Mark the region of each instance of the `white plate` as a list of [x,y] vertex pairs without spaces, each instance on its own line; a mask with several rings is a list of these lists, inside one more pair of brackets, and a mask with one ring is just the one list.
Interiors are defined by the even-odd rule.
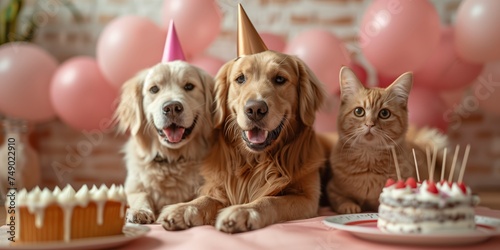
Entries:
[[102,237],[89,238],[74,240],[67,242],[50,242],[44,243],[28,244],[9,246],[9,240],[5,241],[7,228],[2,226],[0,234],[2,237],[0,244],[0,250],[8,249],[23,250],[53,250],[66,249],[70,250],[89,249],[98,249],[111,248],[123,245],[143,236],[150,231],[150,228],[146,226],[133,224],[126,224],[123,229],[123,235],[119,235]]
[[363,213],[361,214],[338,215],[328,217],[323,220],[323,223],[330,227],[340,230],[349,232],[355,236],[367,240],[386,243],[399,244],[422,245],[440,245],[444,246],[470,244],[478,243],[486,240],[494,236],[500,235],[500,219],[482,216],[475,216],[476,226],[476,230],[471,232],[463,232],[423,234],[402,234],[382,232],[377,227],[378,213]]

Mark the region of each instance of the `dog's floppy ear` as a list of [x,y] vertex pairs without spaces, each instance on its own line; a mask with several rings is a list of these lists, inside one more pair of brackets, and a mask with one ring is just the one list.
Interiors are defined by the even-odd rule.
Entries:
[[228,114],[227,105],[227,101],[228,93],[229,89],[230,79],[228,79],[234,61],[232,60],[223,65],[216,75],[215,80],[215,98],[214,123],[214,127],[217,128],[221,126],[225,121],[226,117]]
[[129,131],[133,135],[137,135],[137,134],[145,121],[145,117],[143,113],[143,109],[142,105],[143,101],[142,92],[143,82],[148,71],[143,71],[138,74],[123,84],[121,91],[120,100],[117,108],[114,115],[114,119],[118,124],[118,131],[122,133]]
[[313,126],[315,119],[316,112],[321,106],[326,98],[326,93],[323,85],[308,66],[300,59],[298,57],[294,57],[297,64],[299,75],[299,111],[300,117],[303,123],[308,126]]
[[[214,98],[214,78],[205,71],[204,70],[197,67],[194,67],[197,69],[199,77],[200,77],[204,89],[205,99],[205,114],[209,114],[213,114],[215,109]],[[212,115],[212,119],[209,121],[211,122],[210,127],[212,126],[213,122],[213,115]]]

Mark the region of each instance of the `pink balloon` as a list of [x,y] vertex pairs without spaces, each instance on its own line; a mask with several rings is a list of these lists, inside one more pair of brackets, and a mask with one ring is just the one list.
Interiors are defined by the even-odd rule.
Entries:
[[447,110],[446,105],[440,97],[438,92],[433,91],[429,90],[423,88],[413,87],[410,93],[408,104],[409,116],[409,123],[418,127],[432,127],[440,129],[442,132],[446,132],[448,125],[449,124],[445,121],[444,114]]
[[263,41],[265,43],[269,50],[273,50],[279,52],[283,52],[286,46],[286,42],[283,36],[277,35],[276,34],[263,32],[264,33],[259,33],[259,34]]
[[366,69],[358,63],[354,61],[351,61],[350,65],[349,63],[349,66],[355,74],[360,81],[364,86],[367,86],[367,82],[368,76]]
[[500,7],[500,1],[494,0],[463,0],[457,10],[455,27],[456,33],[456,48],[459,55],[466,60],[473,62],[480,63],[489,62],[500,59],[500,17],[499,13]]
[[187,57],[194,56],[202,52],[210,45],[220,32],[220,24],[222,19],[222,15],[217,4],[214,0],[165,0],[162,9],[162,20],[164,27],[168,27],[170,20],[174,20],[177,32],[185,54],[186,53]]
[[340,100],[339,96],[335,94],[331,94],[326,101],[326,103],[323,108],[316,113],[316,117],[314,125],[314,129],[319,132],[336,132],[337,126],[337,121],[338,113],[340,105]]
[[497,62],[488,63],[481,74],[476,80],[473,84],[471,88],[471,96],[464,97],[463,109],[470,112],[476,111],[479,108],[491,114],[500,115],[500,61],[495,61]]
[[341,40],[330,32],[318,29],[313,29],[301,33],[290,42],[285,49],[285,53],[295,55],[302,59],[311,69],[325,86],[328,93],[336,93],[339,89],[339,77],[338,75],[341,67],[344,66],[349,65],[351,61],[350,56]]
[[34,44],[17,42],[12,42],[0,46],[0,113],[17,118],[24,119],[33,122],[41,122],[46,121],[55,117],[55,112],[50,101],[50,97],[49,92],[51,79],[58,66],[57,60],[43,49]]
[[454,46],[454,30],[448,26],[442,29],[440,42],[436,49],[424,66],[415,72],[415,76],[414,80],[416,85],[439,91],[462,88],[471,84],[475,78],[482,72],[483,64],[472,63],[466,62],[457,55]]
[[221,67],[225,62],[221,59],[209,56],[199,56],[189,60],[189,63],[200,68],[204,70],[212,76],[215,77],[215,76]]
[[463,88],[456,89],[439,92],[439,95],[444,102],[447,108],[453,108],[461,103],[465,95],[465,94],[467,87],[463,87]]
[[377,0],[372,3],[366,11],[363,17],[360,28],[360,45],[364,55],[371,64],[375,67],[378,72],[388,76],[397,76],[407,71],[414,71],[421,67],[431,55],[438,44],[440,32],[440,20],[437,12],[433,5],[427,0]]
[[92,129],[105,130],[110,126],[110,120],[115,109],[114,102],[117,97],[117,90],[109,84],[99,69],[97,62],[93,58],[81,56],[82,57],[75,57],[63,63],[57,70],[52,80],[51,93],[51,100],[56,111],[61,120],[75,129],[84,130],[94,130]]
[[115,19],[107,25],[98,38],[96,51],[97,59],[100,68],[106,79],[114,86],[118,89],[127,80],[143,69],[154,65],[161,61],[163,50],[167,33],[147,18],[135,16],[126,16]]

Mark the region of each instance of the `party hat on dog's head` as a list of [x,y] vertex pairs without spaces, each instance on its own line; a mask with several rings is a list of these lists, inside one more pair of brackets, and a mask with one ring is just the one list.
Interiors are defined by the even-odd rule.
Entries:
[[238,33],[237,40],[237,53],[238,57],[248,55],[259,53],[268,50],[268,49],[251,22],[248,17],[241,4],[238,4],[238,18],[237,35]]
[[162,58],[162,62],[164,63],[172,61],[179,60],[185,61],[185,58],[183,50],[179,40],[177,34],[173,20],[171,20],[169,25],[167,37]]

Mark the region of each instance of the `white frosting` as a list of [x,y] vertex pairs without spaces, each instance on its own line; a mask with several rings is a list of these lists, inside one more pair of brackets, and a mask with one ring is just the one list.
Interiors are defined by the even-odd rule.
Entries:
[[50,190],[46,188],[44,188],[40,196],[39,205],[44,206],[44,207],[54,203],[56,200],[56,198]]
[[[28,193],[26,189],[24,188],[16,194],[16,200],[17,206],[22,206],[27,204],[27,199]],[[8,207],[8,204],[7,205]]]
[[[87,185],[83,185],[77,192],[68,184],[63,190],[56,186],[52,192],[46,188],[42,191],[38,186],[29,192],[24,188],[16,194],[16,213],[19,213],[18,206],[26,206],[29,213],[35,214],[35,226],[39,228],[43,227],[44,216],[46,207],[52,204],[57,204],[63,209],[64,223],[64,241],[69,241],[71,234],[71,220],[74,207],[77,206],[86,207],[90,201],[96,202],[97,210],[97,222],[100,226],[103,222],[103,217],[104,207],[107,200],[111,200],[121,202],[121,208],[120,215],[123,219],[126,202],[126,196],[122,185],[117,186],[113,185],[108,189],[105,185],[101,185],[98,189],[95,185],[89,190]],[[19,237],[19,227],[16,227],[16,236]],[[19,223],[17,215],[16,217],[16,223]]]
[[125,210],[126,201],[126,197],[123,188],[123,186],[117,187],[114,184],[109,188],[108,193],[108,199],[114,201],[120,202],[121,204],[120,213],[120,217],[123,218]]
[[88,204],[90,200],[90,194],[87,185],[83,185],[76,194],[75,197],[79,206],[84,207],[86,207]]
[[58,196],[57,194],[57,200],[60,205],[73,205],[77,204],[77,201],[75,196],[76,194],[75,190],[68,184],[62,191]]
[[[27,198],[27,204],[38,204],[40,200],[41,193],[43,192],[41,190],[38,186],[30,192],[28,193]],[[28,208],[32,214],[31,208],[32,210],[32,208],[30,205]]]
[[104,206],[107,200],[107,196],[108,188],[103,183],[98,190],[91,194],[92,198],[92,200],[96,203],[97,209],[97,224],[102,226],[103,222],[103,218]]
[[53,194],[53,195],[57,197],[62,191],[57,185],[52,192]]
[[385,198],[389,198],[402,200],[406,201],[415,200],[423,202],[429,202],[448,201],[446,200],[455,201],[462,201],[466,202],[472,199],[471,191],[469,187],[466,188],[467,192],[464,194],[460,187],[454,182],[451,189],[447,183],[441,184],[437,182],[436,187],[438,193],[435,193],[428,191],[429,183],[425,181],[415,189],[412,189],[408,186],[401,188],[396,188],[394,184],[388,187],[384,187],[380,197]]
[[466,188],[465,194],[455,182],[451,187],[446,183],[440,184],[436,184],[437,193],[428,191],[429,183],[425,180],[420,186],[407,192],[408,187],[397,189],[394,185],[384,188],[380,196],[379,216],[378,225],[381,230],[392,232],[413,233],[431,233],[437,231],[463,231],[475,229],[474,214],[473,206],[477,203],[472,195],[470,188]]
[[98,191],[98,187],[97,189],[96,185],[93,185],[89,192],[92,194],[93,193],[97,192]]
[[74,189],[68,184],[57,197],[58,202],[62,209],[63,209],[64,217],[64,234],[63,238],[66,243],[70,240],[71,232],[71,220],[73,212],[74,206],[77,205],[76,193]]

